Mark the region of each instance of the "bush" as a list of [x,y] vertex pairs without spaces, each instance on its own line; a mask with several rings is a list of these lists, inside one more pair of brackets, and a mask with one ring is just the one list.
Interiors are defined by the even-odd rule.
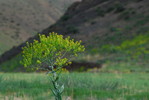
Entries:
[[124,6],[120,3],[119,3],[115,5],[115,13],[119,13],[125,10]]
[[61,21],[66,21],[72,17],[69,15],[65,15],[64,16],[63,15],[61,19],[63,20]]
[[104,17],[105,13],[105,12],[102,8],[98,7],[96,10],[97,14],[102,17]]
[[75,34],[79,32],[79,30],[74,26],[69,26],[66,28],[68,32],[69,33]]

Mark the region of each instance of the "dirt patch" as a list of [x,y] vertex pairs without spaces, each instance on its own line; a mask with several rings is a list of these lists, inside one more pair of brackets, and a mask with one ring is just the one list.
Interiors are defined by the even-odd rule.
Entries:
[[66,69],[70,71],[78,71],[82,72],[83,71],[87,71],[88,69],[97,68],[101,68],[102,66],[102,64],[100,64],[89,62],[72,62],[72,64],[64,67],[66,68]]

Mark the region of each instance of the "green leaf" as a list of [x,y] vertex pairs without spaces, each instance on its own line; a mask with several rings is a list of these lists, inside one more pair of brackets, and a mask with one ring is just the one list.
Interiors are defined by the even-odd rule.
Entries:
[[60,94],[62,94],[64,90],[64,86],[63,84],[59,90]]

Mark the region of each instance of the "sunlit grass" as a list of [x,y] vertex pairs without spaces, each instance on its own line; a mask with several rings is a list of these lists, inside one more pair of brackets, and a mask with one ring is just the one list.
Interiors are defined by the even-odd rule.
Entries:
[[[61,80],[65,85],[65,91],[63,95],[64,99],[69,96],[69,97],[73,98],[73,100],[109,100],[107,99],[114,100],[148,100],[149,98],[149,73],[135,73],[123,74],[103,73],[70,73],[68,74],[63,74],[61,78]],[[48,78],[46,74],[28,73],[1,73],[0,76],[0,100],[6,98],[4,99],[10,98],[10,100],[16,100],[13,98],[18,98],[26,100],[52,100],[52,95],[50,92],[50,83]]]

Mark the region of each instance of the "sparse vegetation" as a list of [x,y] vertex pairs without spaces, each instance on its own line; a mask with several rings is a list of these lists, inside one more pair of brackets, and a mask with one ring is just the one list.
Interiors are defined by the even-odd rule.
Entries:
[[123,42],[118,46],[112,45],[105,45],[102,47],[103,51],[109,52],[108,51],[112,53],[117,52],[121,52],[122,54],[126,54],[136,58],[137,56],[137,58],[141,56],[148,55],[149,53],[148,46],[149,40],[149,36],[148,34],[146,35],[140,35],[136,37],[132,40],[127,40]]
[[108,13],[112,12],[115,8],[114,7],[110,7],[105,11]]
[[125,9],[123,5],[124,4],[118,3],[117,4],[116,3],[114,7],[115,9],[115,13],[119,13],[124,11]]
[[80,32],[79,31],[77,27],[75,26],[67,26],[67,28],[66,28],[68,32],[69,33],[75,34]]
[[69,15],[65,15],[64,16],[63,15],[61,19],[63,20],[61,21],[66,21],[72,17]]
[[105,13],[105,11],[100,7],[99,6],[96,10],[97,14],[102,17],[104,17]]
[[123,19],[127,21],[132,17],[136,17],[133,15],[137,12],[133,11],[135,10],[130,8],[128,9],[121,13],[122,14],[118,17],[121,19]]

